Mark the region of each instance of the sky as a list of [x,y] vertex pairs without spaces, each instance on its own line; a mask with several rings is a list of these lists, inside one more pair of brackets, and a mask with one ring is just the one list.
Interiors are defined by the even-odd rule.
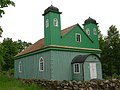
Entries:
[[116,25],[120,33],[120,12],[120,1],[118,0],[11,0],[15,2],[16,6],[15,7],[9,6],[11,7],[4,8],[5,12],[6,12],[0,20],[0,27],[1,25],[4,31],[2,35],[4,37],[0,38],[0,41],[4,40],[3,39],[8,37],[13,39],[13,41],[17,41],[19,39],[23,41],[34,43],[40,39],[44,37],[44,17],[41,15],[43,14],[45,9],[51,5],[51,4],[56,7],[59,8],[59,11],[62,12],[61,17],[61,28],[63,29],[68,27],[77,23],[79,23],[80,26],[83,27],[82,25],[86,19],[90,17],[96,20],[98,24],[99,28],[104,36],[107,35],[107,31],[111,25]]

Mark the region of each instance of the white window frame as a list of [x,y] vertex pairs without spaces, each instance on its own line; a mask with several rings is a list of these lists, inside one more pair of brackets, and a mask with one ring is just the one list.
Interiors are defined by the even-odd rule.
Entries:
[[[73,66],[73,70],[75,74],[79,74],[80,72],[80,63],[74,63]],[[75,69],[77,69],[76,65],[78,65],[78,70]]]
[[[39,60],[39,71],[44,71],[44,60],[42,56]],[[41,60],[42,58],[42,62]],[[41,67],[41,65],[42,65],[42,66]]]
[[86,30],[87,35],[90,35],[90,29],[88,27]]
[[[81,34],[77,33],[75,35],[76,42],[81,42]],[[80,35],[80,39],[78,41],[77,37],[78,39],[78,35]]]
[[54,18],[53,23],[54,26],[57,27],[58,27],[58,19],[56,18]]
[[19,68],[19,73],[22,73],[22,63],[23,62],[19,61],[18,70]]
[[46,28],[50,27],[49,26],[49,21],[50,20],[46,19]]
[[[95,27],[93,30],[94,35],[97,35],[97,31]],[[96,34],[95,32],[96,30]]]

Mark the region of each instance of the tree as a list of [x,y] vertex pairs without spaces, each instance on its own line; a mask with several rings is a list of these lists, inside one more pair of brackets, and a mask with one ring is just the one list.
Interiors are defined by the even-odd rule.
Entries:
[[117,73],[115,74],[120,74],[120,64],[119,66],[120,62],[120,35],[116,27],[117,26],[112,25],[109,27],[108,34],[106,37],[102,37],[102,36],[99,38],[100,48],[102,51],[101,59],[103,70],[103,74],[108,76],[112,76],[112,74]]
[[6,52],[5,53],[3,56],[5,64],[2,66],[2,70],[8,71],[9,69],[13,68],[14,64],[14,57],[17,53],[17,44],[14,42],[13,41],[11,38],[6,38],[4,39],[2,44]]
[[2,65],[4,65],[4,61],[3,57],[4,53],[5,53],[4,48],[0,42],[0,72],[2,68]]
[[[4,64],[3,66],[2,64],[2,70],[7,71],[10,69],[12,69],[14,66],[15,55],[22,51],[23,50],[30,45],[32,44],[30,43],[28,43],[24,41],[19,40],[17,41],[13,41],[12,38],[4,38],[3,42],[2,43],[3,49],[5,50],[2,50],[6,52],[1,56],[3,56]],[[2,51],[1,48],[0,50]]]
[[15,6],[15,3],[13,1],[9,0],[0,0],[0,17],[2,17],[2,14],[6,14],[5,13],[3,9],[4,8],[10,6],[10,5]]
[[32,43],[19,40],[17,42],[16,40],[17,46],[17,52],[19,53],[31,45]]
[[[10,6],[10,5],[15,6],[15,3],[13,1],[9,0],[0,0],[0,16],[1,18],[4,13],[5,15],[5,10],[4,12],[3,8]],[[1,35],[3,31],[0,25],[0,38],[1,36]]]
[[109,45],[108,44],[109,50],[109,54],[108,52],[109,56],[109,59],[111,63],[111,69],[113,75],[113,73],[120,74],[120,64],[119,66],[120,62],[120,53],[119,55],[120,51],[120,36],[119,32],[116,27],[116,26],[112,25],[109,29],[108,32],[107,40]]
[[106,38],[107,37],[103,36],[103,33],[102,35],[100,29],[98,33],[99,37],[98,35],[99,39],[99,47],[102,51],[101,56],[101,61],[102,65],[103,77],[104,77],[108,74],[105,74],[109,72],[109,69],[107,69],[108,67],[108,60],[107,62],[108,58],[107,60],[107,54],[106,56],[108,49],[107,51],[108,45],[107,41],[106,43]]

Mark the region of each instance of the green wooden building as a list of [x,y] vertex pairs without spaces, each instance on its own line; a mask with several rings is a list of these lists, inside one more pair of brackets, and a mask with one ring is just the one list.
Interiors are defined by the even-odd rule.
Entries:
[[73,25],[62,30],[61,29],[61,22],[60,15],[61,13],[58,8],[55,7],[51,5],[50,7],[49,7],[45,10],[43,15],[44,19],[44,38],[41,39],[23,51],[16,55],[16,59],[14,63],[14,74],[15,78],[33,78],[51,80],[88,80],[97,78],[98,79],[102,79],[102,70],[101,66],[100,57],[101,50],[99,49],[98,34],[98,28],[96,20],[93,19],[89,17],[83,24],[83,28],[78,24]]

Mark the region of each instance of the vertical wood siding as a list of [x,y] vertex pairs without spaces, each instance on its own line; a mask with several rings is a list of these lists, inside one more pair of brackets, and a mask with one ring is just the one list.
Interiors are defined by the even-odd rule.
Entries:
[[[84,80],[89,80],[90,78],[90,74],[89,63],[94,61],[95,63],[96,61],[97,71],[98,71],[97,74],[99,79],[103,78],[102,77],[101,67],[101,63],[99,61],[97,57],[95,58],[97,59],[92,59],[94,58],[93,56],[89,56],[86,60],[83,65],[85,66],[82,69],[82,62],[80,65],[80,74],[76,75],[77,74],[73,74],[73,68],[71,64],[73,58],[78,55],[82,55],[91,54],[89,53],[74,52],[64,51],[47,51],[45,52],[44,52],[30,56],[26,57],[16,60],[15,61],[15,77],[18,78],[35,78],[39,79],[56,80],[74,80],[72,79],[79,80],[83,80],[84,77]],[[39,60],[42,56],[45,61],[44,65],[45,67],[43,72],[41,72],[39,70]],[[22,61],[23,65],[22,63],[23,68],[22,73],[19,73],[18,71],[18,67],[19,61]],[[83,70],[84,68],[84,72],[83,74]]]
[[[66,51],[52,51],[51,54],[52,63],[52,67],[53,71],[52,70],[53,74],[53,78],[51,79],[56,80],[72,80],[73,78],[72,79],[73,76],[72,67],[71,63],[73,58],[78,55],[84,55],[89,53],[72,52]],[[82,78],[81,76],[80,78]]]
[[[51,58],[51,52],[49,51],[47,52],[45,52],[30,56],[26,57],[16,60],[15,61],[15,78],[35,78],[42,79],[46,79],[50,80],[51,79],[50,72],[51,69],[50,64],[51,60],[50,62]],[[43,57],[45,61],[44,63],[45,67],[43,72],[39,71],[39,60],[42,56]],[[19,61],[22,61],[22,73],[19,73]]]
[[92,54],[90,57],[89,55],[84,63],[84,80],[90,80],[90,65],[88,64],[92,63],[96,63],[97,77],[97,79],[102,79],[102,74],[101,63],[97,57],[96,56],[92,56]]

